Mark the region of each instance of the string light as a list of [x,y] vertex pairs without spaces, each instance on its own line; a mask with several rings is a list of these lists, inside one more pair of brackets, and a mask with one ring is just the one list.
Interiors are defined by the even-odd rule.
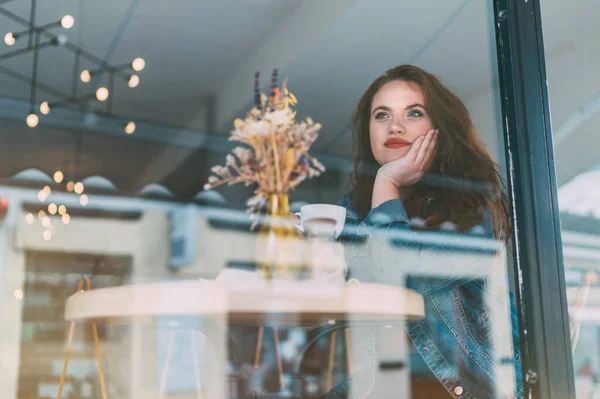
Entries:
[[127,123],[124,130],[126,134],[132,134],[135,132],[136,128],[135,122],[131,121]]
[[128,85],[130,88],[134,88],[138,86],[140,82],[140,79],[138,75],[134,74],[132,75],[131,75],[128,81]]
[[77,194],[82,194],[84,190],[84,186],[83,183],[79,182],[74,185],[74,192]]
[[50,112],[50,107],[48,102],[46,101],[45,101],[41,103],[40,108],[40,112],[44,115],[48,115]]
[[143,70],[145,67],[145,60],[142,58],[135,58],[132,63],[132,67],[135,71],[139,72]]
[[55,215],[57,212],[58,208],[56,203],[50,203],[48,207],[48,211],[51,215]]
[[68,29],[72,28],[74,24],[74,17],[70,15],[65,15],[61,20],[61,22],[60,23],[63,28]]
[[85,83],[89,83],[91,80],[92,75],[90,71],[86,69],[87,70],[82,71],[80,75],[80,77],[81,81]]
[[39,118],[36,113],[32,113],[28,115],[26,119],[26,123],[30,128],[34,128],[38,125],[39,121]]
[[[21,36],[26,35],[30,35],[37,31],[44,31],[50,28],[60,26],[65,29],[69,29],[73,27],[75,20],[73,16],[69,15],[64,15],[60,21],[52,23],[23,32],[15,33],[9,32],[4,36],[4,40],[6,44],[10,46],[14,45],[17,39]],[[65,43],[65,38],[58,38],[58,44],[61,45]]]
[[60,205],[58,209],[58,211],[59,215],[64,216],[66,214],[67,210],[66,206],[64,205]]
[[47,230],[45,232],[44,230],[43,237],[45,241],[50,241],[52,237],[52,235],[51,231]]
[[4,36],[4,40],[7,45],[10,46],[14,45],[16,41],[16,39],[11,31]]
[[104,87],[100,87],[96,92],[96,98],[100,101],[102,102],[106,100],[109,96],[109,91],[108,89]]
[[62,222],[66,225],[68,225],[70,222],[70,215],[66,213],[62,216]]
[[80,204],[85,207],[86,206],[88,205],[89,201],[89,199],[87,195],[86,194],[82,194],[79,199]]
[[[37,50],[48,45],[61,46],[78,55],[86,50],[74,45],[64,47],[68,42],[68,38],[63,32],[49,36],[50,40],[42,43],[36,42],[35,46],[32,46],[32,39],[41,35],[46,36],[47,31],[57,28],[70,29],[74,27],[75,19],[73,15],[67,14],[59,19],[47,24],[39,26],[35,25],[33,20],[28,22],[28,26],[24,31],[4,33],[4,41],[8,46],[12,46],[18,41],[28,37],[30,42],[27,48],[5,54],[9,57],[20,54],[24,51]],[[116,65],[112,65],[104,61],[94,61],[94,58],[86,57],[91,59],[98,67],[82,70],[79,76],[82,82],[91,82],[93,77],[101,72],[106,72],[110,74],[112,80],[117,75],[125,81],[130,88],[138,87],[140,80],[139,72],[145,69],[146,61],[140,57],[135,58],[131,61]],[[31,109],[25,120],[26,124],[31,128],[38,127],[40,120],[39,115],[48,115],[55,108],[62,107],[68,104],[87,102],[95,96],[99,102],[103,102],[112,97],[112,87],[100,87],[94,92],[79,97],[71,96],[59,102],[42,101],[39,105],[39,110]],[[17,16],[8,16],[17,22],[21,22]],[[35,90],[32,94],[31,102],[35,104]],[[107,112],[112,113],[112,101]],[[35,69],[31,80],[35,82]]]
[[33,224],[34,220],[34,217],[32,213],[28,213],[26,216],[26,220],[27,224]]
[[61,183],[63,181],[64,177],[64,175],[62,171],[59,170],[55,172],[53,177],[55,182],[57,183]]

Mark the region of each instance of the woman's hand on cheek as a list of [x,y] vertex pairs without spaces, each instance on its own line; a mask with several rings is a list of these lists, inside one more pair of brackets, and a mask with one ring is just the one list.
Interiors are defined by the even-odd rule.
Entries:
[[376,185],[380,185],[385,183],[393,185],[398,190],[412,186],[420,180],[427,169],[432,159],[437,141],[438,130],[432,129],[424,136],[419,137],[412,145],[409,151],[404,157],[388,163],[380,167],[377,174],[376,181]]

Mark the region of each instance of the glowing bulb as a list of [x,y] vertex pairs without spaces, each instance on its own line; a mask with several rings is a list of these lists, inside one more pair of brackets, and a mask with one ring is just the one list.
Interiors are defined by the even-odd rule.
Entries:
[[21,300],[23,297],[23,291],[20,289],[15,289],[14,292],[14,297],[19,300]]
[[11,46],[15,44],[16,40],[16,39],[11,31],[5,35],[4,40],[7,45]]
[[104,87],[100,87],[96,92],[96,97],[99,101],[103,102],[104,101],[109,97],[109,93],[108,89]]
[[43,190],[42,190],[45,194],[49,196],[51,193],[51,188],[48,186],[44,186]]
[[38,217],[40,220],[44,218],[46,215],[46,214],[43,210],[39,210],[38,213]]
[[74,185],[76,184],[72,181],[69,181],[66,185],[67,190],[68,192],[72,192],[74,189]]
[[45,241],[50,241],[52,237],[52,235],[51,231],[47,230],[45,232],[44,230],[43,237]]
[[55,182],[57,183],[61,183],[63,181],[64,177],[64,176],[63,172],[59,170],[55,172],[53,177]]
[[132,74],[128,81],[128,85],[130,88],[134,88],[138,86],[140,82],[140,79],[138,75],[134,74],[133,76]]
[[55,215],[57,212],[58,208],[56,204],[54,203],[50,203],[48,207],[48,211],[51,215]]
[[62,216],[62,221],[65,225],[68,224],[69,224],[70,220],[70,215],[66,213]]
[[87,195],[86,194],[82,194],[79,199],[80,204],[85,207],[86,206],[88,205],[89,201],[89,199]]
[[27,224],[33,224],[34,220],[34,217],[32,213],[28,213],[26,216],[26,220]]
[[64,216],[66,214],[67,210],[66,206],[64,205],[60,205],[58,208],[58,213],[62,216]]
[[73,27],[74,23],[74,17],[70,15],[65,15],[61,20],[61,26],[66,29],[69,29]]
[[145,60],[142,58],[137,58],[133,60],[132,64],[132,68],[136,71],[138,72],[143,70],[145,67]]
[[87,70],[82,71],[80,75],[80,78],[82,82],[86,83],[90,82],[91,78],[91,74],[89,70],[85,69]]
[[51,223],[51,219],[47,216],[45,216],[42,220],[42,225],[47,228],[50,227]]
[[135,132],[136,126],[134,122],[131,121],[127,123],[124,130],[126,134],[132,134]]
[[40,112],[45,115],[48,115],[50,112],[50,107],[48,102],[46,101],[45,101],[41,103],[40,108]]
[[84,189],[84,187],[83,183],[79,182],[74,185],[74,191],[76,194],[80,194],[83,193]]
[[38,200],[43,202],[44,201],[47,199],[48,195],[42,190],[41,189],[38,193]]
[[33,114],[29,114],[26,119],[26,123],[29,127],[34,128],[38,125],[39,121],[39,117],[36,114],[32,113]]

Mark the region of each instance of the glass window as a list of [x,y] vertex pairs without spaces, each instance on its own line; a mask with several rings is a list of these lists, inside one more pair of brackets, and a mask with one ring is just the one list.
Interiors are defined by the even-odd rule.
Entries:
[[598,396],[600,364],[598,309],[600,250],[600,157],[596,150],[599,144],[596,128],[599,119],[600,101],[597,88],[600,81],[595,70],[595,60],[600,52],[600,47],[593,37],[599,29],[594,22],[599,15],[588,1],[570,5],[568,12],[564,10],[565,5],[558,2],[543,2],[542,13],[549,95],[552,122],[565,271],[573,353],[575,383],[577,398],[590,398]]
[[[305,0],[292,2],[223,0],[216,2],[33,2],[0,0],[0,160],[0,304],[1,308],[0,381],[4,398],[159,398],[315,397],[522,398],[521,363],[513,284],[513,254],[510,250],[510,224],[492,1]],[[588,233],[570,229],[572,240],[590,240],[572,250],[587,254],[594,251]],[[577,266],[573,282],[594,268]],[[557,45],[557,54],[568,53],[575,42]],[[564,173],[565,182],[593,166]],[[560,197],[581,199],[585,196],[564,191]],[[592,337],[582,327],[580,339]]]

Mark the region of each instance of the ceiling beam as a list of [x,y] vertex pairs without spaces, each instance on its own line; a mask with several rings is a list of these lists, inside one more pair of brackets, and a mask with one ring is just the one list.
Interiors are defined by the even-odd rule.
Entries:
[[[71,108],[53,109],[49,115],[40,116],[40,124],[36,129],[43,130],[44,125],[64,129],[80,130],[85,133],[120,137],[124,140],[145,140],[169,146],[188,148],[192,154],[195,150],[206,149],[211,152],[227,154],[236,144],[232,142],[225,136],[198,130],[179,128],[167,125],[136,120],[136,129],[134,134],[128,135],[124,133],[124,128],[130,118],[99,113],[85,112]],[[29,112],[29,102],[24,100],[5,98],[0,97],[0,119],[15,120],[22,121],[25,125],[25,119]],[[325,154],[313,153],[328,169],[337,170],[347,173],[352,171],[352,160],[346,157]]]

